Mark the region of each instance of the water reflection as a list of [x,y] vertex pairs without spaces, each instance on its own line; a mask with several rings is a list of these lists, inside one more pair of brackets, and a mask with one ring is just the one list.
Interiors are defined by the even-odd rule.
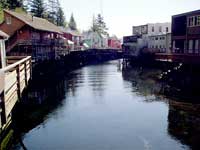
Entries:
[[[27,99],[17,111],[15,118],[15,132],[21,137],[23,142],[28,149],[36,150],[45,149],[57,149],[62,150],[67,149],[86,150],[100,149],[105,150],[109,149],[130,150],[134,149],[155,150],[161,150],[175,149],[180,150],[189,148],[194,149],[199,147],[198,141],[200,133],[200,124],[199,107],[169,100],[162,95],[164,84],[158,80],[158,76],[162,71],[157,69],[133,68],[122,68],[122,60],[108,62],[100,65],[92,65],[74,71],[64,76],[49,80],[34,81],[31,85]],[[15,143],[13,149],[20,150],[19,140]]]
[[169,104],[169,108],[168,123],[169,121],[168,127],[168,131],[170,135],[178,140],[179,140],[184,144],[185,144],[189,145],[191,149],[198,150],[199,150],[200,146],[200,142],[199,144],[200,138],[200,105],[187,103],[170,101]]
[[158,80],[158,76],[162,71],[161,70],[153,69],[142,68],[142,67],[132,69],[128,67],[124,68],[122,73],[123,77],[124,80],[127,81],[131,82],[133,90],[132,92],[137,92],[142,95],[146,97],[145,100],[147,102],[152,102],[161,100],[169,104],[168,123],[168,132],[174,139],[178,140],[184,145],[188,145],[191,149],[195,149],[195,150],[199,149],[200,145],[199,141],[200,137],[200,104],[195,103],[195,104],[190,103],[190,101],[183,100],[178,98],[178,97],[174,100],[167,98],[163,95],[166,84]]
[[145,101],[147,102],[151,102],[160,100],[164,101],[164,97],[160,94],[163,93],[164,85],[163,83],[158,81],[158,78],[159,74],[163,71],[156,69],[149,69],[140,67],[136,67],[133,69],[129,67],[124,67],[122,73],[122,74],[124,81],[127,81],[131,83],[133,93],[137,93],[137,95],[141,95],[145,97]]

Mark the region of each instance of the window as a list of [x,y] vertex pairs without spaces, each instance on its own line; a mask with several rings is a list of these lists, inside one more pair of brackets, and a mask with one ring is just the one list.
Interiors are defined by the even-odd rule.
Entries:
[[163,45],[163,48],[166,49],[165,45]]
[[158,46],[156,44],[156,49],[158,49]]
[[169,28],[167,26],[166,28],[166,32],[169,32]]
[[184,50],[186,50],[187,44],[185,39],[184,42]]
[[196,17],[194,16],[190,17],[188,19],[188,27],[196,26],[195,25],[195,21]]
[[158,40],[158,37],[156,37],[155,40]]
[[172,44],[173,48],[172,51],[175,52],[176,47],[176,43],[177,42],[173,41],[173,46]]
[[159,27],[159,32],[162,32],[162,26]]
[[197,17],[197,26],[200,26],[200,15],[198,16]]
[[154,32],[154,27],[152,27],[152,32]]
[[193,51],[193,40],[189,40],[189,53],[192,53]]
[[10,17],[6,17],[6,24],[9,24],[7,25],[11,24],[11,17],[9,16]]
[[195,40],[195,53],[198,53],[199,47],[199,40]]

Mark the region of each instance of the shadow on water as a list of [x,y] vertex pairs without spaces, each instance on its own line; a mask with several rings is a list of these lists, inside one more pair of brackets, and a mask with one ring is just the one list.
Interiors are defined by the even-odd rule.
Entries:
[[[163,100],[165,99],[165,101],[168,105],[169,109],[168,118],[168,134],[174,139],[180,142],[184,145],[188,145],[191,149],[198,150],[199,150],[200,146],[200,104],[199,99],[197,100],[185,98],[183,101],[182,97],[176,97],[176,99],[172,99],[168,92],[165,96],[165,90],[168,85],[160,80],[159,79],[159,75],[161,74],[162,70],[145,68],[139,67],[130,68],[128,67],[124,68],[122,72],[123,78],[126,81],[131,82],[133,91],[134,93],[136,92],[140,95],[142,95],[146,97],[146,102],[151,102]],[[197,96],[195,95],[194,99]],[[173,88],[172,85],[171,88]]]
[[15,142],[13,149],[23,148],[25,150],[27,149],[25,145],[23,143],[23,136],[31,130],[39,125],[45,124],[46,119],[48,119],[50,113],[56,116],[56,110],[62,107],[64,102],[63,100],[69,95],[73,95],[72,96],[76,95],[76,90],[77,86],[76,86],[78,79],[82,77],[80,74],[82,72],[77,72],[79,73],[71,73],[61,78],[62,77],[57,77],[46,79],[48,78],[33,78],[33,79],[30,83],[28,88],[25,92],[23,98],[14,110],[12,118],[13,118],[12,128],[14,129],[14,140],[15,138],[14,144]]
[[195,104],[191,104],[187,103],[170,101],[169,104],[168,124],[168,133],[173,137],[181,142],[181,143],[189,145],[191,149],[195,150],[199,150],[200,146],[199,139],[200,141],[200,105]]

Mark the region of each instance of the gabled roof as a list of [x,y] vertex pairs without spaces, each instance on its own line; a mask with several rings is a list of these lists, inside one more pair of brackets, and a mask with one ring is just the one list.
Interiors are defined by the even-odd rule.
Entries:
[[29,14],[23,13],[19,13],[7,10],[4,10],[4,12],[5,12],[16,18],[20,20],[26,24],[30,26],[35,29],[45,31],[53,32],[57,33],[61,33],[61,31],[59,27],[53,24],[47,20],[45,19],[33,16],[32,16]]
[[83,36],[76,30],[71,30],[68,26],[68,28],[63,27],[59,27],[62,32],[64,33],[68,33],[74,36],[80,36],[78,37]]

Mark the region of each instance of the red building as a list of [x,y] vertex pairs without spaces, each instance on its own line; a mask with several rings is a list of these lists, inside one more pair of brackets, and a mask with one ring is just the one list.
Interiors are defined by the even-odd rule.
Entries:
[[71,30],[70,28],[66,28],[60,27],[61,31],[62,29],[63,37],[65,37],[68,41],[70,50],[72,51],[75,50],[81,50],[82,48],[82,35],[76,30]]
[[57,58],[60,51],[64,51],[66,48],[64,40],[62,37],[62,33],[58,27],[45,19],[40,18],[31,16],[31,15],[24,13],[17,13],[12,11],[4,10],[4,22],[0,25],[0,29],[4,32],[9,35],[9,39],[6,43],[6,50],[9,56],[10,55],[31,55],[33,59],[38,60],[42,60],[53,59]]
[[108,47],[112,49],[121,49],[122,48],[121,45],[121,41],[116,37],[111,37],[109,38],[108,39]]

